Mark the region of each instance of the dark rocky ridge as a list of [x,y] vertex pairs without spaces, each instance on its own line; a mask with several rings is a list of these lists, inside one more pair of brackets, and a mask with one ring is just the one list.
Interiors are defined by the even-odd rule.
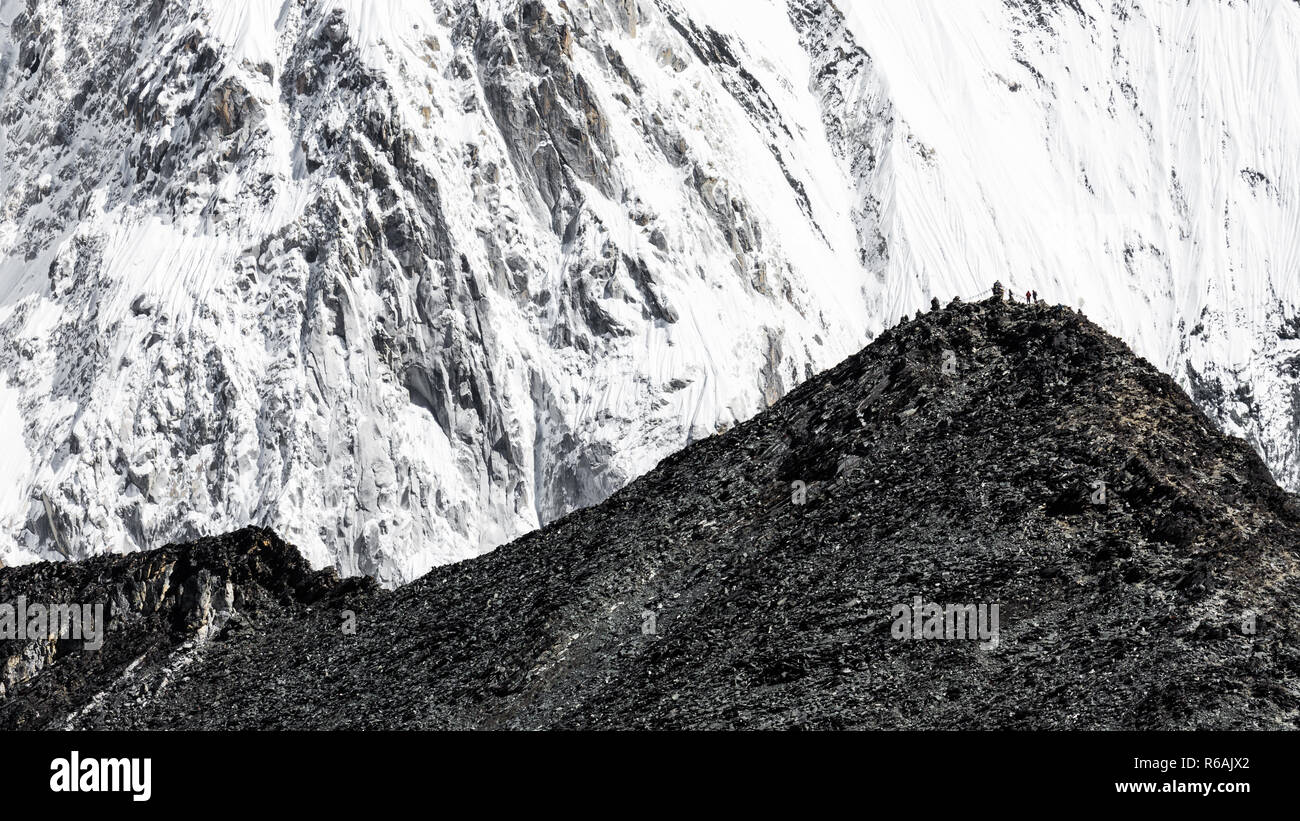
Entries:
[[31,604],[103,603],[110,630],[99,652],[84,652],[81,639],[57,638],[41,641],[0,641],[0,656],[7,660],[0,674],[0,726],[15,728],[45,726],[83,706],[100,691],[122,694],[124,685],[133,696],[144,699],[170,683],[213,639],[220,644],[244,630],[255,630],[268,623],[303,617],[315,606],[337,608],[378,588],[366,576],[340,581],[334,570],[313,571],[294,548],[268,530],[250,528],[183,546],[172,545],[153,551],[64,563],[40,563],[0,571],[0,603],[14,604],[21,595]]
[[[1221,435],[1176,384],[1068,308],[989,301],[934,310],[887,332],[860,353],[804,384],[755,419],[679,452],[608,500],[477,559],[442,567],[391,593],[307,570],[291,549],[257,529],[136,556],[0,570],[0,599],[61,600],[158,587],[156,563],[172,565],[169,603],[119,615],[102,652],[64,652],[0,701],[0,727],[625,728],[1296,728],[1300,690],[1296,615],[1300,503],[1277,486],[1247,443]],[[994,650],[970,641],[892,639],[892,607],[919,595],[928,602],[1000,604],[1001,636]],[[231,579],[241,629],[220,628],[196,642],[192,585],[213,587],[212,579]],[[793,482],[806,482],[806,504],[793,503]],[[656,635],[643,634],[644,611],[655,612]],[[345,609],[356,613],[356,633],[343,630]]]

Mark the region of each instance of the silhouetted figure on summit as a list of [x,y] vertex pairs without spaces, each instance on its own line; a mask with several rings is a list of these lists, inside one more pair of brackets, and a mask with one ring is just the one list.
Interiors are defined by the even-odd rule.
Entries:
[[994,281],[992,288],[992,293],[994,298],[1001,301],[1003,297],[1003,287],[1001,281]]

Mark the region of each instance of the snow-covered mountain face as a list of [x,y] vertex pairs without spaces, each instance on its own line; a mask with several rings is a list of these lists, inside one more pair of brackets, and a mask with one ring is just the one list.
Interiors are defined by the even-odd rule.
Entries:
[[995,280],[1082,308],[1184,384],[1226,429],[1254,441],[1284,485],[1299,487],[1300,259],[1300,6],[1289,0],[1253,3],[1011,3],[658,0],[483,0],[479,2],[0,0],[0,473],[0,559],[6,562],[131,550],[255,524],[272,525],[314,562],[394,584],[489,548],[608,494],[685,444],[743,419],[931,299],[975,296]]
[[839,35],[838,47],[813,56],[828,133],[850,164],[862,244],[877,236],[880,258],[867,262],[882,277],[887,317],[920,303],[925,296],[980,288],[997,276],[1016,294],[1035,289],[1044,298],[1078,307],[1178,381],[1226,431],[1252,441],[1285,488],[1300,488],[1300,2],[1027,2],[855,2],[843,29],[808,26],[807,48]]
[[855,260],[851,188],[814,186],[840,177],[792,30],[785,64],[756,79],[729,43],[680,11],[630,4],[239,3],[37,2],[4,5],[2,325],[7,474],[18,478],[2,509],[10,558],[122,551],[253,522],[272,524],[316,562],[396,583],[440,563],[483,551],[611,492],[673,450],[746,416],[866,341],[865,276]]

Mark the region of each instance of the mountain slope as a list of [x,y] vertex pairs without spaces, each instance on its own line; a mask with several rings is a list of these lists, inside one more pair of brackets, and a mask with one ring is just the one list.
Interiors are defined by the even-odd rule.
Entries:
[[994,278],[1083,310],[1180,383],[1221,427],[1252,441],[1283,486],[1300,489],[1300,319],[1296,312],[1300,265],[1299,3],[877,3],[482,0],[476,2],[0,0],[0,458],[9,481],[0,490],[0,561],[10,563],[128,551],[257,524],[276,528],[312,563],[396,585],[438,564],[478,554],[610,494],[668,454],[745,419],[936,296],[974,296]]
[[[287,608],[183,650],[186,677],[171,675],[175,662],[151,661],[122,676],[123,649],[65,704],[52,696],[70,690],[56,663],[0,704],[5,726],[142,727],[896,727],[1295,728],[1298,718],[1300,508],[1243,441],[1220,434],[1177,386],[1116,340],[1068,309],[989,302],[937,309],[901,325],[745,424],[686,448],[607,500],[482,557],[440,568],[397,590],[315,592],[312,612]],[[919,596],[930,603],[1000,606],[998,641],[894,638],[894,608]],[[49,565],[0,571],[0,591],[40,599]],[[224,538],[220,550],[293,552],[270,534],[249,529]],[[65,578],[101,579],[109,566],[103,559],[58,569]],[[271,573],[257,587],[276,587]]]

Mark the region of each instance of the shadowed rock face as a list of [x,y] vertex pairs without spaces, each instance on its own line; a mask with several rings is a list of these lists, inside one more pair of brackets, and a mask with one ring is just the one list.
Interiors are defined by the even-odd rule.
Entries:
[[[29,680],[10,683],[0,716],[7,727],[822,728],[1296,728],[1300,663],[1296,616],[1300,508],[1245,442],[1221,435],[1172,381],[1072,310],[989,301],[922,313],[730,432],[691,445],[604,502],[479,558],[444,567],[392,592],[311,572],[275,537],[259,529],[128,558],[0,570],[0,600],[102,595],[127,602],[100,653],[60,652]],[[919,596],[927,603],[999,606],[997,640],[894,638],[895,608]],[[214,613],[194,605],[196,590],[229,592],[244,627],[215,629]]]
[[122,557],[103,557],[75,563],[43,563],[4,570],[0,578],[0,602],[15,607],[22,596],[29,613],[35,605],[101,605],[109,627],[98,651],[86,651],[86,639],[46,634],[37,638],[29,629],[22,640],[0,641],[0,656],[5,659],[0,681],[0,723],[9,728],[56,726],[101,693],[125,702],[146,701],[183,675],[207,648],[260,625],[290,621],[311,612],[313,606],[342,607],[349,598],[377,589],[373,581],[363,577],[340,582],[334,570],[313,571],[293,547],[268,530],[247,528],[225,535]]

